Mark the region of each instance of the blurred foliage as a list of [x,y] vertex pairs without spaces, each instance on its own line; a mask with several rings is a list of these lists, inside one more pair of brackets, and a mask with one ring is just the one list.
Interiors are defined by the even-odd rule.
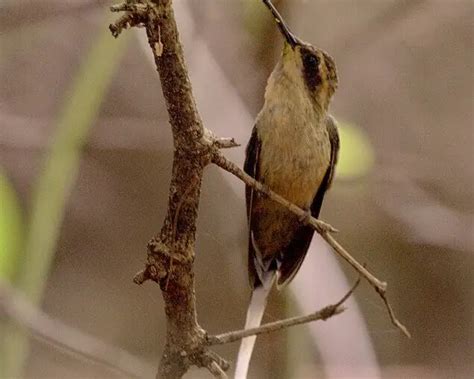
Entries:
[[[311,336],[308,330],[308,325],[301,325],[294,327],[285,329],[286,339],[287,343],[286,346],[285,377],[289,377],[298,378],[303,377],[303,372],[302,368],[305,366],[305,362],[311,362],[315,353],[312,343]],[[286,306],[285,313],[285,317],[292,317],[303,314],[295,298],[294,293],[287,291],[285,294]]]
[[[16,285],[32,303],[37,304],[41,302],[43,294],[52,265],[68,197],[78,174],[82,150],[87,140],[88,134],[98,115],[103,100],[131,34],[126,33],[114,42],[109,31],[104,27],[93,43],[71,85],[70,92],[66,94],[64,106],[57,119],[56,131],[51,139],[51,144],[32,194],[32,203],[26,236],[24,263],[20,268]],[[9,325],[5,333],[1,366],[2,370],[1,377],[21,377],[29,349],[26,331],[13,325]],[[115,18],[112,14],[100,25],[106,25]]]
[[33,192],[33,199],[28,229],[26,251],[28,264],[21,273],[18,284],[19,288],[34,302],[40,301],[43,290],[54,254],[67,199],[78,173],[82,149],[87,139],[88,133],[97,117],[102,101],[120,60],[121,55],[128,40],[127,34],[111,43],[111,36],[108,30],[104,29],[98,37],[84,61],[71,86],[71,92],[65,96],[66,101],[57,121],[56,132],[52,137],[50,149]]
[[22,209],[18,197],[14,188],[0,166],[0,202],[1,206],[0,219],[0,278],[5,279],[9,281],[13,281],[17,268],[22,249],[23,233],[23,218]]
[[271,16],[267,9],[263,5],[260,1],[246,0],[242,2],[243,17],[245,29],[257,38],[263,33],[267,33],[268,26],[273,24]]
[[338,121],[338,125],[340,140],[340,148],[339,159],[337,167],[336,174],[339,178],[348,179],[353,179],[360,176],[366,175],[371,169],[374,163],[374,152],[371,144],[368,138],[360,128],[350,123]]

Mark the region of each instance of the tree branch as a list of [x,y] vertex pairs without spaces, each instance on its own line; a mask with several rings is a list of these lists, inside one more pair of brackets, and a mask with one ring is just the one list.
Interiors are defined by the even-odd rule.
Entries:
[[201,367],[215,368],[214,362],[222,369],[228,367],[220,357],[210,353],[204,344],[205,333],[197,321],[194,276],[193,267],[196,223],[201,185],[204,167],[210,162],[210,150],[214,145],[214,140],[204,129],[194,100],[176,24],[171,0],[128,0],[122,4],[112,7],[112,11],[126,11],[125,15],[109,28],[113,35],[118,36],[123,30],[133,26],[144,26],[162,85],[162,91],[167,107],[175,147],[167,213],[162,228],[148,244],[148,259],[145,269],[133,279],[139,284],[150,278],[160,284],[164,301],[167,324],[166,345],[160,362],[157,378],[180,378],[192,364]]
[[352,288],[345,294],[341,300],[334,304],[329,305],[317,311],[305,316],[299,316],[273,322],[262,325],[258,327],[236,331],[226,333],[207,337],[208,344],[211,345],[224,344],[234,342],[253,335],[258,335],[275,331],[302,324],[314,321],[320,320],[324,321],[331,317],[342,313],[346,308],[341,306],[353,293],[359,284],[361,279],[358,279]]

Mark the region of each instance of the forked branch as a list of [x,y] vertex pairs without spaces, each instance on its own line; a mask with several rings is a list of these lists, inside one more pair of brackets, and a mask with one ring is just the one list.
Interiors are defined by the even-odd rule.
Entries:
[[314,321],[321,320],[325,321],[331,317],[341,313],[347,309],[341,305],[351,296],[359,284],[360,282],[360,277],[354,285],[337,303],[329,305],[317,311],[305,316],[299,316],[264,324],[258,327],[236,331],[221,334],[207,337],[208,344],[211,345],[224,344],[234,342],[250,336],[263,334],[307,323]]

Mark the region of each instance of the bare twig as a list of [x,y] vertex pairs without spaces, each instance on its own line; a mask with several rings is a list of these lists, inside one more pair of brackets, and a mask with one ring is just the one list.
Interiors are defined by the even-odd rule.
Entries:
[[228,378],[228,377],[221,367],[214,361],[212,361],[207,367],[208,369],[213,375],[216,378],[224,379]]
[[148,5],[137,3],[127,2],[116,5],[111,6],[110,9],[113,12],[125,12],[125,14],[118,19],[114,24],[109,25],[109,29],[114,37],[117,38],[123,30],[129,29],[130,27],[144,26],[147,20],[147,13],[150,8]]
[[311,225],[319,233],[326,232],[337,232],[337,229],[330,225],[322,221],[310,216],[310,214],[282,197],[270,189],[247,174],[234,163],[230,161],[217,150],[212,157],[212,162],[218,166],[240,178],[245,183],[251,186],[257,190],[263,193],[273,200],[285,207],[295,214],[302,220]]
[[313,217],[307,212],[286,200],[261,183],[252,178],[235,164],[227,159],[220,151],[216,151],[213,156],[212,162],[227,171],[238,177],[246,184],[263,193],[273,200],[285,207],[305,221],[309,225],[313,227],[330,246],[370,283],[382,298],[385,304],[392,323],[395,326],[403,332],[408,337],[412,337],[407,329],[396,317],[391,306],[386,297],[387,283],[381,281],[372,274],[362,265],[349,254],[334,238],[330,233],[338,231],[330,225]]
[[411,338],[411,334],[407,328],[398,320],[394,312],[392,307],[387,298],[385,292],[382,292],[376,289],[376,290],[384,301],[386,307],[393,325],[397,327],[399,329],[409,338]]
[[150,365],[120,348],[107,344],[95,337],[82,332],[60,321],[49,316],[29,303],[20,293],[4,282],[0,282],[0,311],[5,314],[13,321],[26,328],[36,337],[50,343],[58,349],[76,354],[90,361],[129,377],[141,378],[148,377],[155,369]]
[[378,291],[385,293],[387,288],[387,283],[383,282],[378,279],[372,274],[361,264],[356,260],[335,240],[333,236],[328,233],[324,232],[320,234],[325,241],[331,246],[336,253],[337,253],[351,265],[357,271],[366,278],[367,281]]
[[306,323],[319,320],[323,320],[324,321],[331,317],[342,313],[346,308],[341,306],[352,294],[360,283],[360,277],[351,289],[345,294],[341,300],[334,304],[328,305],[320,310],[305,316],[294,317],[265,324],[258,327],[236,331],[226,333],[207,337],[208,344],[211,345],[224,344],[234,342],[253,335],[258,335],[271,332]]
[[220,149],[222,149],[238,147],[240,146],[240,144],[236,142],[234,138],[219,138],[221,139],[216,139],[215,144],[216,147]]

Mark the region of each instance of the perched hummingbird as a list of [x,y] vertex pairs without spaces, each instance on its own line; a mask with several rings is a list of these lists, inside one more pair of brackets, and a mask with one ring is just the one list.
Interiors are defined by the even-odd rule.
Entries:
[[[339,139],[335,121],[328,113],[329,104],[338,84],[338,80],[334,60],[325,52],[295,37],[273,5],[270,0],[263,0],[264,4],[269,8],[285,40],[281,57],[268,80],[266,88],[264,105],[258,116],[247,147],[244,169],[248,174],[291,202],[318,218],[324,197],[333,179],[339,149]],[[300,267],[308,250],[314,231],[295,215],[269,198],[247,186],[246,191],[246,200],[249,231],[248,266],[249,277],[252,294],[246,320],[246,329],[260,325],[268,295],[275,281],[279,290],[292,280]],[[255,337],[248,337],[242,341],[237,362],[235,378],[246,378],[253,347],[255,343]]]

